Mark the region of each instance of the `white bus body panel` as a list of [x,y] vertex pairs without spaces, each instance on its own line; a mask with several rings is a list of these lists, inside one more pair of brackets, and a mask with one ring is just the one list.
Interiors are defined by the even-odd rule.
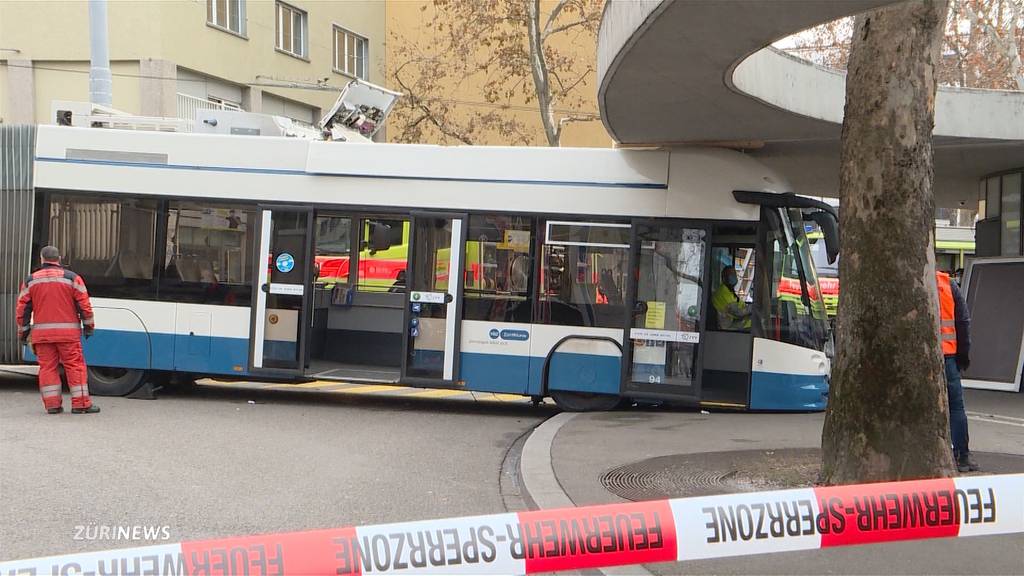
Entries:
[[548,213],[590,214],[608,217],[666,217],[756,221],[758,206],[738,204],[732,196],[732,190],[788,191],[788,184],[777,174],[740,152],[710,148],[681,148],[665,151],[483,147],[448,147],[395,144],[364,144],[308,141],[286,138],[143,132],[40,126],[35,167],[35,187],[42,188],[270,202],[290,201],[303,204]]

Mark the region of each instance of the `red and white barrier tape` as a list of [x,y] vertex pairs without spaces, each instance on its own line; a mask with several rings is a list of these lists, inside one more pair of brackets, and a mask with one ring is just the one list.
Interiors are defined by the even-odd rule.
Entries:
[[1024,532],[1024,474],[1019,474],[813,488],[582,507],[197,541],[49,557],[0,563],[0,576],[23,575],[131,574],[206,575],[265,574],[519,574],[790,551],[903,540],[1016,533]]

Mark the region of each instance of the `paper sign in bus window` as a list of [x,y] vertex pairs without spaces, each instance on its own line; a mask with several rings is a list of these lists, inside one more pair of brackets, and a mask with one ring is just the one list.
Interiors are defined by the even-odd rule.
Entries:
[[665,323],[665,315],[666,307],[665,302],[659,301],[647,301],[647,310],[645,320],[645,327],[649,329],[664,329]]
[[530,246],[530,230],[516,230],[506,229],[504,232],[504,241],[497,245],[498,249],[505,250],[511,250],[517,252],[529,252]]

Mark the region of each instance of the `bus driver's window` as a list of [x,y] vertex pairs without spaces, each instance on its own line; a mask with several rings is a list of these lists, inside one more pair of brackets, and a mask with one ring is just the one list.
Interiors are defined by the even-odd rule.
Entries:
[[755,268],[754,263],[755,259],[753,247],[735,246],[714,246],[712,250],[711,276],[712,288],[710,303],[709,324],[712,329],[723,331],[732,331],[749,332],[751,327],[753,308],[752,303],[752,288]]

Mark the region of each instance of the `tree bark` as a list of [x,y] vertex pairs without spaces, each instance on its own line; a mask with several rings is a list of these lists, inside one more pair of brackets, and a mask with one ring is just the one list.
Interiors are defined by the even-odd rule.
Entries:
[[934,256],[934,215],[932,145],[937,68],[948,0],[910,0],[856,18],[847,79],[840,173],[842,256],[840,267],[842,284],[836,358],[822,441],[822,480],[829,484],[950,476],[953,472],[948,419],[948,405],[940,343]]

